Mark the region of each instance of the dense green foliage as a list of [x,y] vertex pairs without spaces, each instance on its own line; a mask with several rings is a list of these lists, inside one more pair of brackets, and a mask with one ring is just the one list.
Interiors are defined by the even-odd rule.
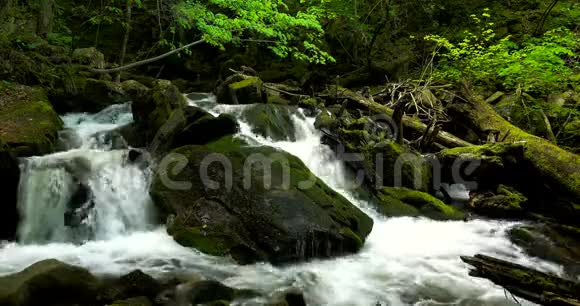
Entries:
[[491,17],[487,10],[480,16],[472,15],[471,17],[477,26],[478,32],[465,31],[463,39],[454,44],[447,39],[437,35],[429,35],[424,38],[437,43],[435,54],[442,59],[434,77],[440,79],[451,81],[456,81],[463,79],[503,88],[507,90],[520,90],[535,94],[547,94],[555,90],[566,90],[570,85],[573,89],[580,84],[574,76],[574,71],[580,68],[577,60],[580,55],[576,52],[580,49],[580,36],[566,28],[558,28],[548,31],[541,38],[529,37],[519,44],[513,41],[509,35],[497,40],[493,27],[494,23],[483,19]]

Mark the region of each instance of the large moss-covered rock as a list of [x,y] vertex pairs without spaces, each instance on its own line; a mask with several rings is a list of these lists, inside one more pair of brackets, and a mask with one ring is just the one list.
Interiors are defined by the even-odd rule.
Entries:
[[52,107],[43,91],[39,89],[20,85],[11,85],[0,83],[0,141],[8,145],[17,156],[21,157],[37,155],[42,155],[53,152],[55,149],[58,136],[58,131],[63,128],[63,123]]
[[142,99],[133,101],[132,110],[135,122],[139,130],[143,133],[148,145],[154,138],[163,125],[167,122],[176,110],[183,111],[186,105],[186,99],[170,81],[160,80],[147,93]]
[[440,200],[426,193],[401,187],[385,187],[377,191],[378,204],[377,209],[386,216],[425,216],[437,220],[461,220],[465,217],[463,213],[452,206],[445,204]]
[[275,141],[286,140],[295,141],[295,129],[292,117],[293,114],[297,114],[297,109],[294,107],[282,105],[264,104],[256,104],[246,108],[242,113],[241,119],[249,123],[252,127],[252,132]]
[[188,161],[188,165],[177,173],[171,169],[171,165],[159,169],[151,190],[152,197],[163,216],[168,217],[168,231],[178,243],[212,255],[223,256],[230,255],[239,262],[271,261],[275,263],[328,257],[355,252],[361,248],[366,237],[372,229],[373,220],[314,176],[298,158],[270,147],[252,147],[235,138],[226,137],[204,146],[186,146],[172,151],[174,158],[179,156]]
[[11,306],[46,305],[94,305],[95,301],[96,293],[101,283],[90,273],[86,270],[78,267],[72,266],[52,259],[39,262],[18,273],[0,278],[0,305]]
[[5,144],[0,141],[0,194],[2,198],[0,206],[0,240],[11,240],[15,238],[17,227],[19,220],[19,215],[17,205],[18,189],[20,173],[18,163],[11,149]]

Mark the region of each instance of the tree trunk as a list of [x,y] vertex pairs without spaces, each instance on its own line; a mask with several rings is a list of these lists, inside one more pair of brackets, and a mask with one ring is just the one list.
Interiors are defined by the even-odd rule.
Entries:
[[533,269],[491,257],[482,255],[475,255],[474,257],[462,256],[461,260],[475,268],[469,271],[471,276],[488,279],[498,285],[503,287],[511,293],[522,298],[541,305],[580,306],[580,283],[575,282],[557,277],[557,276],[537,271]]
[[184,46],[174,50],[170,51],[158,56],[144,60],[136,62],[123,66],[115,68],[107,69],[91,69],[90,71],[94,73],[113,73],[122,71],[126,70],[143,65],[157,61],[186,49],[205,42],[204,38]]
[[[126,54],[127,47],[130,35],[131,30],[132,8],[133,4],[133,0],[127,0],[126,5],[126,27],[120,56],[119,65],[119,66],[123,66]],[[121,71],[119,71],[116,77],[116,80],[119,84],[121,80]]]
[[450,106],[448,110],[455,122],[461,122],[480,136],[484,140],[491,131],[499,134],[499,139],[505,142],[523,142],[525,146],[525,159],[529,161],[534,172],[540,175],[535,180],[541,180],[542,184],[551,186],[554,193],[560,192],[576,201],[580,198],[580,156],[567,151],[544,139],[530,134],[513,125],[496,113],[494,109],[481,98],[467,94],[465,99],[461,102]]
[[37,30],[37,34],[44,37],[52,31],[53,22],[54,18],[54,0],[40,0],[39,4],[38,19]]

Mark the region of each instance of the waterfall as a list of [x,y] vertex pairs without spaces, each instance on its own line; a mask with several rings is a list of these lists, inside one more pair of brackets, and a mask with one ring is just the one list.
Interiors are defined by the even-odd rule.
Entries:
[[[22,164],[22,175],[19,194],[19,207],[22,218],[18,234],[20,241],[24,243],[75,242],[80,243],[90,240],[107,240],[133,231],[144,230],[151,223],[148,193],[149,173],[126,161],[127,150],[112,150],[112,138],[108,132],[132,121],[129,105],[114,105],[97,114],[70,114],[63,117],[67,131],[67,139],[74,138],[80,140],[77,148],[45,156],[25,159]],[[67,212],[70,220],[75,225],[67,224]],[[71,202],[75,205],[84,207],[71,207]]]
[[[148,195],[149,171],[125,163],[126,150],[115,150],[105,138],[97,136],[100,132],[109,131],[131,121],[128,106],[112,106],[99,114],[71,114],[63,117],[66,124],[81,140],[81,145],[68,151],[26,160],[23,164],[24,173],[21,184],[20,208],[25,217],[20,228],[20,236],[25,243],[8,243],[0,246],[0,275],[14,273],[39,260],[53,258],[83,266],[98,274],[121,274],[136,269],[158,276],[165,273],[196,272],[234,287],[252,289],[265,295],[271,295],[290,288],[297,288],[303,291],[309,305],[349,306],[404,305],[516,305],[511,298],[506,300],[503,290],[487,281],[470,277],[467,265],[460,261],[459,256],[483,253],[558,274],[562,273],[560,266],[527,256],[507,238],[506,231],[519,223],[493,220],[476,220],[468,222],[440,222],[422,218],[386,218],[375,212],[370,204],[359,199],[348,190],[352,179],[342,162],[336,159],[331,149],[321,143],[321,135],[314,127],[314,119],[299,113],[292,116],[296,132],[296,141],[275,141],[253,134],[249,123],[241,121],[240,136],[254,143],[280,148],[300,158],[314,173],[374,219],[376,225],[359,254],[327,260],[319,260],[280,267],[264,264],[241,266],[226,258],[216,258],[180,246],[161,228],[150,228],[151,212]],[[62,226],[62,217],[74,188],[74,179],[64,164],[80,157],[89,161],[87,180],[95,203],[92,214],[86,218],[85,227],[71,231]],[[245,106],[217,105],[211,96],[196,93],[189,102],[215,114],[229,113],[240,118]],[[245,305],[260,305],[264,300],[252,300]]]

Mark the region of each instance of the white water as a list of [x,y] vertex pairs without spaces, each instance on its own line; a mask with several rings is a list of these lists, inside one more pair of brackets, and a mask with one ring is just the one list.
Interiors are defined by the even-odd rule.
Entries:
[[[506,299],[502,290],[488,282],[467,276],[468,267],[460,261],[459,256],[480,253],[506,258],[522,264],[561,274],[561,267],[525,256],[520,249],[510,243],[504,234],[514,223],[496,221],[438,222],[425,219],[405,218],[386,219],[376,214],[369,205],[353,197],[346,189],[349,181],[343,164],[335,159],[330,149],[320,144],[320,134],[313,128],[313,119],[295,115],[296,142],[274,142],[252,134],[247,123],[241,123],[241,135],[262,144],[278,147],[300,157],[310,169],[328,184],[360,207],[375,220],[374,228],[363,249],[358,254],[333,260],[317,261],[283,267],[274,267],[268,264],[238,266],[227,259],[210,257],[177,245],[162,228],[151,230],[148,225],[150,212],[147,194],[148,174],[121,162],[122,151],[95,150],[95,140],[89,136],[97,132],[114,128],[130,120],[128,111],[112,116],[69,115],[64,118],[67,126],[74,128],[84,141],[81,149],[34,159],[32,161],[48,161],[78,155],[89,157],[91,161],[91,184],[99,201],[95,206],[100,221],[92,225],[97,234],[94,240],[81,245],[66,243],[67,237],[50,237],[62,243],[36,244],[6,244],[0,250],[0,274],[14,273],[39,260],[53,258],[80,265],[100,274],[122,274],[137,268],[158,276],[169,272],[190,271],[200,273],[209,278],[215,278],[233,287],[254,289],[268,295],[290,288],[302,289],[310,305],[350,306],[401,305],[516,305],[510,298]],[[42,178],[42,173],[36,173],[37,182],[24,182],[28,189],[36,191],[35,199],[25,201],[32,212],[24,222],[27,226],[52,220],[45,198],[55,199],[51,205],[58,207],[58,190],[67,193],[59,182],[66,181],[57,174]],[[237,114],[244,106],[213,106],[211,99],[195,103],[215,113],[227,112]],[[42,227],[50,228],[49,224],[41,224],[33,231],[42,232]],[[31,208],[39,204],[44,214],[39,214]],[[245,303],[254,306],[261,301],[255,300]]]

